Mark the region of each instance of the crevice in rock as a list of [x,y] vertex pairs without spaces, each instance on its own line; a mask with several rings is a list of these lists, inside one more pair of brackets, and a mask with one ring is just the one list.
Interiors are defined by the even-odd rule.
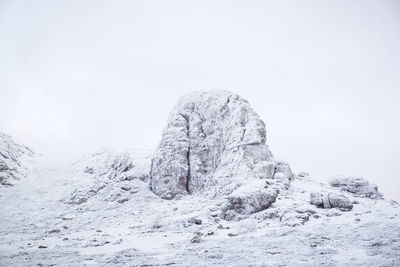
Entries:
[[[190,146],[190,142],[188,141],[188,148],[186,156],[187,160],[187,164],[188,170],[186,180],[186,191],[190,194],[192,193],[190,189],[189,190],[189,185],[191,177],[191,173],[190,156],[190,150],[191,150]],[[190,126],[189,119],[189,117],[188,116],[181,113],[178,113],[185,119],[186,123],[186,132],[189,141],[190,135],[189,137]]]

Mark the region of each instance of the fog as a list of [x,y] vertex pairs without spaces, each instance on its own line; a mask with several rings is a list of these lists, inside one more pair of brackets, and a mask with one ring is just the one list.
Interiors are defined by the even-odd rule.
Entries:
[[13,136],[14,140],[24,144],[45,155],[61,157],[69,157],[96,151],[103,147],[156,147],[170,110],[181,95],[196,90],[224,89],[232,91],[247,99],[266,123],[268,143],[275,157],[289,161],[295,171],[307,171],[314,177],[322,181],[336,174],[363,176],[377,184],[388,198],[400,200],[400,180],[398,176],[400,141],[399,117],[400,113],[400,3],[396,1],[6,1],[0,2],[0,130]]

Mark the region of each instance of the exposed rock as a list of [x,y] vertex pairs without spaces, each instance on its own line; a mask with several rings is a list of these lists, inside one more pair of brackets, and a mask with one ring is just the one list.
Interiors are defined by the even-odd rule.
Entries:
[[370,198],[375,199],[384,197],[383,196],[383,194],[378,191],[378,187],[376,185],[369,183],[366,179],[359,177],[338,177],[330,179],[329,184],[333,187],[337,187],[342,189],[345,191],[352,193],[357,196]]
[[121,189],[125,191],[130,191],[131,190],[131,186],[127,185],[123,185],[122,184]]
[[[294,177],[286,162],[276,162],[266,143],[266,132],[264,123],[253,110],[247,101],[235,94],[224,91],[213,91],[211,92],[199,92],[182,97],[171,113],[166,127],[162,134],[162,138],[152,162],[151,173],[151,187],[156,194],[166,199],[171,199],[179,195],[198,193],[214,196],[229,195],[236,189],[254,179],[275,179],[280,182],[286,182]],[[260,199],[260,194],[252,198]],[[252,210],[259,210],[258,206]]]
[[192,243],[200,243],[201,239],[199,235],[198,236],[197,234],[193,236],[190,241]]
[[320,208],[330,209],[331,208],[336,208],[342,211],[348,211],[352,209],[353,205],[351,201],[345,196],[334,193],[316,193],[314,192],[310,194],[310,203]]
[[129,198],[125,197],[123,198],[121,198],[116,201],[119,203],[123,203],[129,200]]
[[197,218],[194,218],[193,221],[196,225],[201,225],[202,224],[202,220]]

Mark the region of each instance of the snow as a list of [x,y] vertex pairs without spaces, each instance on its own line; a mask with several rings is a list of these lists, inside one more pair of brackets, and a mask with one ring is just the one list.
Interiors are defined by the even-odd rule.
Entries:
[[[349,180],[331,185],[317,182],[305,171],[295,176],[286,162],[274,159],[265,142],[264,124],[250,108],[245,100],[226,92],[212,92],[185,96],[173,111],[157,151],[130,149],[124,150],[108,149],[66,161],[43,156],[13,142],[10,137],[2,134],[1,155],[12,155],[7,161],[19,175],[9,186],[0,187],[0,266],[29,266],[33,265],[82,266],[86,265],[151,266],[165,265],[178,266],[321,266],[400,266],[400,207],[398,203],[384,199],[374,186],[363,180]],[[175,141],[176,133],[187,128],[187,120],[171,120],[183,106],[191,109],[194,98],[202,112],[188,114],[192,123],[200,115],[208,114],[202,125],[206,135],[201,139],[193,140],[198,126],[191,124],[193,136],[183,135]],[[225,122],[219,120],[216,112],[227,99],[238,104],[231,108],[233,118],[242,118],[243,113],[248,115],[243,127],[236,125],[236,119]],[[187,179],[189,170],[200,187],[187,180],[184,188],[178,177],[171,175],[171,187],[157,187],[152,179],[157,175],[180,173]],[[196,165],[200,155],[195,144],[209,148],[204,165]],[[226,137],[220,139],[213,135],[237,134],[230,127],[237,128],[240,138]],[[312,194],[320,196],[323,205],[314,205],[309,201]],[[223,151],[215,166],[214,156],[224,146],[229,149]],[[359,192],[370,194],[370,189],[378,198],[369,198]],[[353,185],[366,185],[359,191],[353,191]],[[211,168],[215,175],[201,173]],[[186,157],[189,147],[193,157]],[[173,153],[178,147],[178,154]]]
[[[332,216],[329,209],[319,209],[309,203],[310,192],[318,189],[331,190],[327,184],[321,185],[308,177],[295,179],[287,190],[278,195],[277,200],[268,209],[230,221],[219,219],[220,206],[225,202],[217,199],[204,198],[200,195],[187,195],[175,200],[164,200],[155,195],[149,188],[148,182],[134,179],[135,183],[139,182],[146,184],[126,202],[107,201],[108,192],[95,195],[85,203],[78,205],[70,204],[65,201],[76,188],[85,188],[83,181],[91,176],[82,172],[87,165],[101,169],[105,165],[99,158],[107,158],[110,154],[119,156],[119,152],[96,155],[82,158],[78,161],[64,162],[39,156],[24,162],[27,169],[26,178],[13,186],[1,189],[0,206],[0,263],[5,266],[20,265],[54,264],[64,266],[92,264],[99,265],[117,264],[122,265],[238,265],[287,265],[304,266],[325,264],[332,265],[372,266],[379,265],[397,266],[400,262],[400,209],[398,204],[381,199],[359,198],[348,193],[347,197],[354,197],[358,202],[351,211],[334,211],[340,216]],[[136,161],[137,168],[146,168],[149,160]],[[108,187],[119,188],[120,179],[112,179]],[[200,232],[200,242],[194,244],[189,241]],[[201,218],[202,224],[193,224],[193,218]]]

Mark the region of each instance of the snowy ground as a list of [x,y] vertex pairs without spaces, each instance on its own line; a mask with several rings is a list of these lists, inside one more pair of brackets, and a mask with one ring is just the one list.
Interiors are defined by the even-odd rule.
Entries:
[[[72,161],[67,163],[38,156],[24,160],[28,175],[14,186],[0,189],[0,266],[55,265],[59,266],[106,265],[150,266],[159,265],[184,266],[194,265],[207,266],[215,265],[234,266],[262,265],[267,266],[308,266],[313,265],[338,266],[400,266],[400,209],[397,203],[380,200],[356,198],[358,202],[351,211],[344,212],[334,209],[320,209],[309,204],[310,190],[326,187],[307,178],[295,180],[288,191],[280,195],[276,203],[268,209],[237,221],[225,221],[218,218],[220,201],[204,199],[200,196],[188,196],[174,200],[162,200],[151,192],[146,181],[122,181],[133,186],[137,190],[131,190],[126,200],[120,203],[109,198],[118,188],[123,196],[124,190],[120,190],[120,182],[110,181],[107,186],[84,203],[79,205],[67,203],[71,195],[77,188],[84,191],[95,183],[92,176],[81,171],[87,162]],[[149,166],[144,156],[142,162],[138,161],[136,168]],[[84,161],[97,162],[88,156]]]

